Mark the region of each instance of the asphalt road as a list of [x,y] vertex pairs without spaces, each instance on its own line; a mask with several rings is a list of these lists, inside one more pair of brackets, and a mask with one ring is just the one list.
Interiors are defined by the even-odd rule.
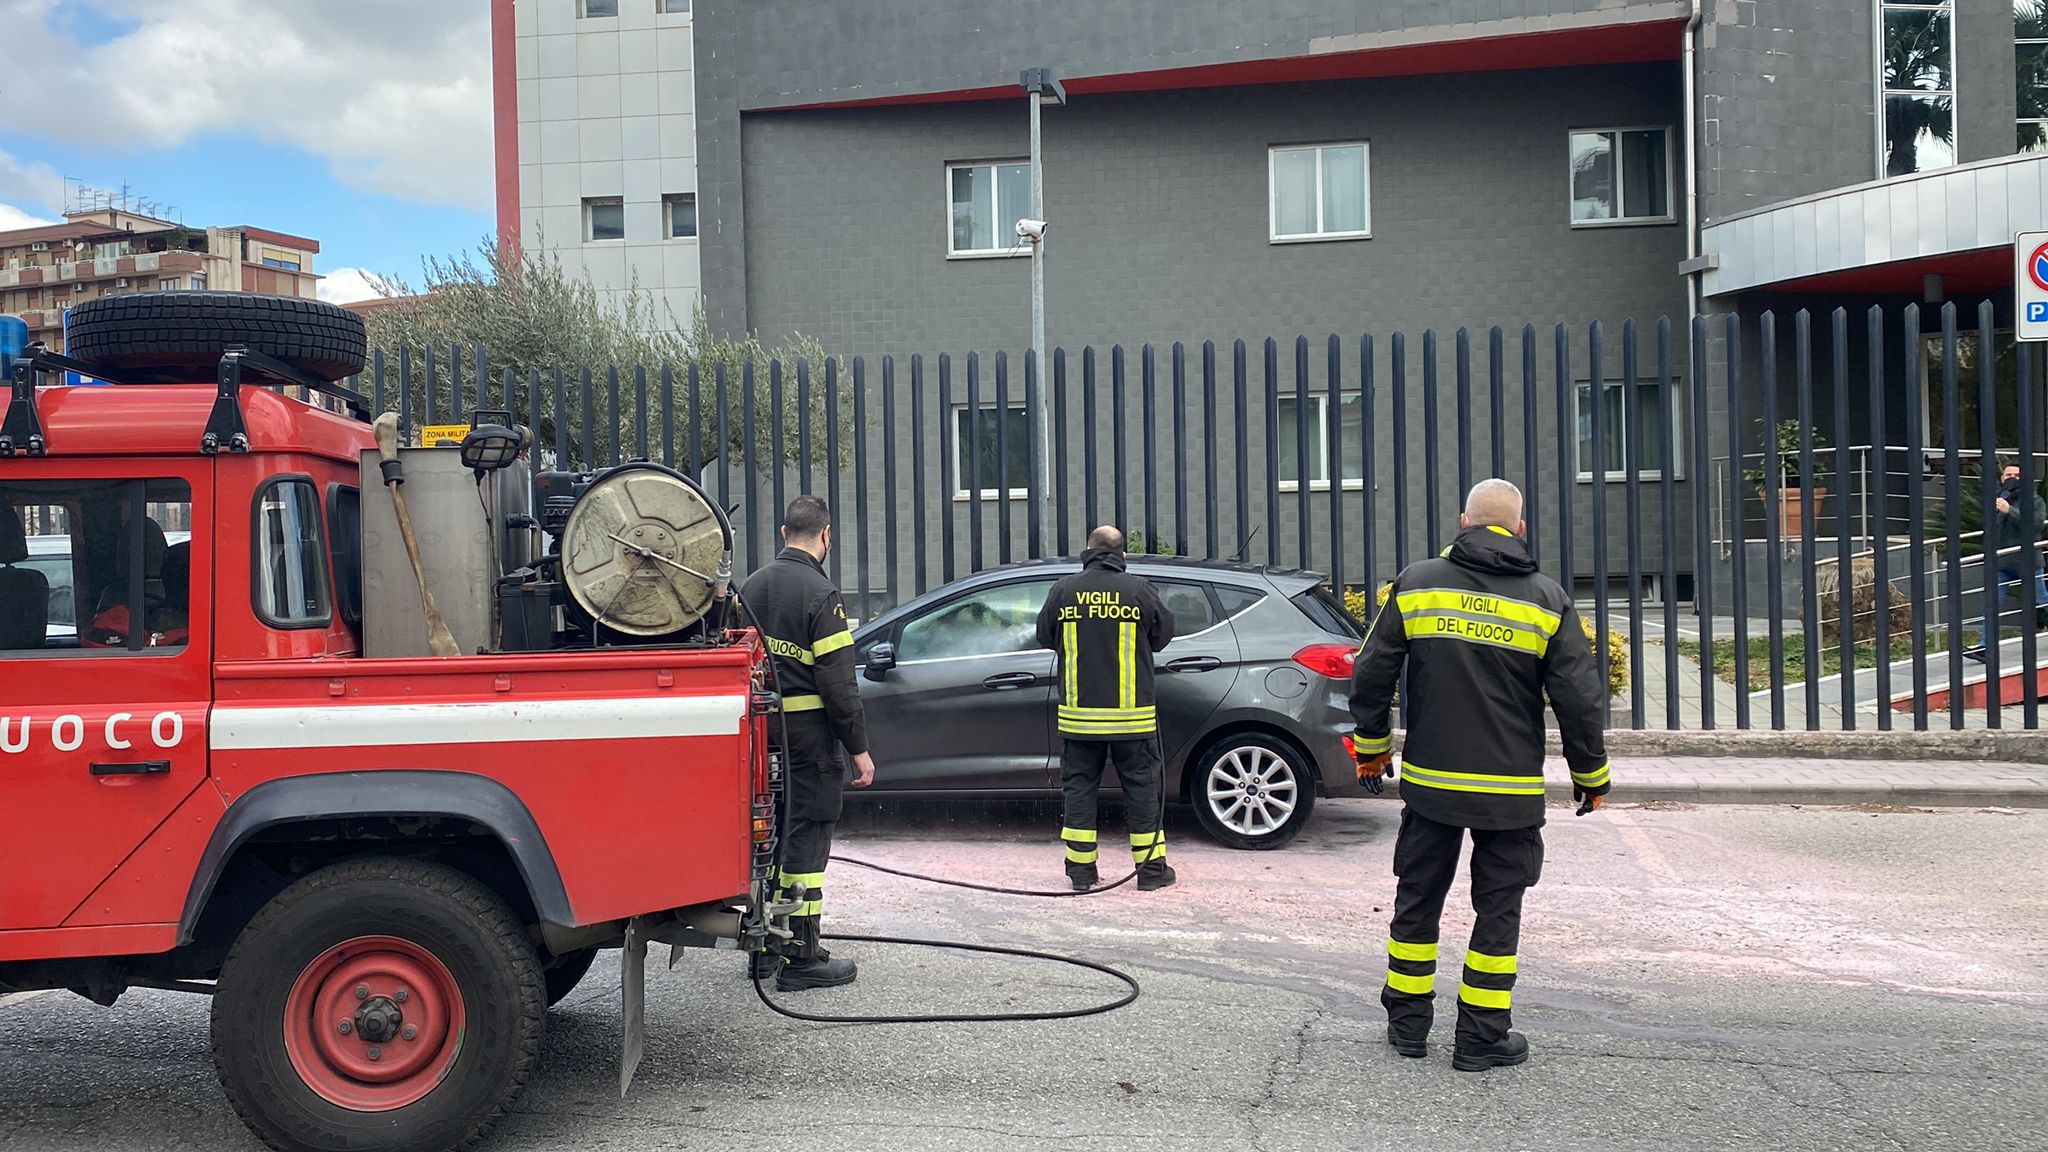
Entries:
[[[1144,998],[1121,1013],[1065,1023],[878,1027],[804,1025],[773,1016],[754,999],[734,955],[689,953],[672,973],[652,965],[648,1053],[629,1097],[616,1092],[616,963],[608,959],[553,1017],[541,1077],[489,1146],[503,1150],[787,1147],[956,1151],[965,1147],[1203,1149],[1775,1149],[1999,1149],[2042,1146],[2048,1107],[2048,898],[2038,884],[2048,813],[1869,811],[1776,808],[1622,809],[1583,819],[1554,810],[1546,875],[1527,905],[1516,1019],[1536,1049],[1530,1065],[1473,1076],[1449,1069],[1449,1003],[1428,1061],[1401,1060],[1384,1046],[1379,1004],[1394,804],[1329,802],[1294,848],[1262,855],[1218,850],[1179,822],[1169,824],[1178,889],[1054,901],[981,896],[835,866],[829,892],[840,930],[1019,944],[1106,958],[1144,981]],[[136,993],[109,1012],[62,993],[0,1003],[0,1148],[64,1151],[256,1148],[222,1100],[206,1052],[206,1004],[177,994]],[[863,966],[858,986],[788,998],[809,1011],[1026,1010],[1112,998],[1119,989],[1101,975],[944,951],[847,944]],[[943,808],[854,818],[842,848],[882,862],[985,882],[1053,886],[1060,878],[1053,819],[1029,809]],[[1446,926],[1447,958],[1470,925],[1461,884]]]

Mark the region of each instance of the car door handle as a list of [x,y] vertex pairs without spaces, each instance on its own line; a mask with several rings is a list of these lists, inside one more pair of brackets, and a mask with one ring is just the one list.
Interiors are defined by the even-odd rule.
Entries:
[[1178,673],[1190,673],[1211,671],[1221,667],[1222,663],[1221,659],[1213,656],[1190,656],[1173,660],[1163,665],[1166,671]]
[[1036,674],[1028,672],[1008,672],[989,676],[982,681],[984,687],[993,690],[1005,690],[1029,686],[1037,682],[1038,678]]
[[171,762],[167,760],[150,760],[135,762],[95,762],[90,765],[90,774],[95,777],[146,775],[162,775],[169,774],[171,770]]

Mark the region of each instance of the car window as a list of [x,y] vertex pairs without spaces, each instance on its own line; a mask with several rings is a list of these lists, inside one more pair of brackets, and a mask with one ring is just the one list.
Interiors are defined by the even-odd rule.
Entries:
[[898,662],[995,655],[1036,650],[1036,617],[1052,585],[1051,580],[1014,582],[976,590],[904,623],[898,647]]
[[1174,621],[1174,636],[1179,637],[1189,636],[1212,627],[1219,621],[1205,585],[1166,581],[1154,581],[1155,587]]
[[23,654],[79,648],[103,652],[175,649],[187,644],[191,513],[191,487],[180,479],[16,481],[0,484],[0,652]]
[[253,601],[260,618],[280,629],[324,625],[330,618],[326,547],[323,539],[318,493],[310,479],[290,477],[272,481],[259,495],[256,506]]
[[1325,585],[1317,585],[1291,598],[1293,602],[1302,613],[1325,631],[1355,639],[1363,639],[1365,627],[1354,619],[1346,609],[1342,600],[1338,598]]
[[1222,605],[1223,614],[1226,619],[1235,617],[1265,598],[1265,592],[1229,585],[1214,585],[1214,590]]

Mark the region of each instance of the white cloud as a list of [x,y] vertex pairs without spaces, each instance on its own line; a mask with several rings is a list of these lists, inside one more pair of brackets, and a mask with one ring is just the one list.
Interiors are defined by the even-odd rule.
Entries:
[[0,232],[47,225],[60,222],[56,219],[40,217],[10,204],[0,203]]
[[[280,4],[273,0],[0,0],[0,26],[8,29],[9,59],[37,61],[33,69],[0,77],[0,102],[13,125],[60,124],[70,144],[168,148],[206,132],[245,133],[264,143],[296,147],[328,160],[338,180],[356,189],[419,203],[483,210],[490,205],[493,178],[490,33],[488,0],[351,0],[347,3]],[[59,6],[86,3],[130,30],[106,43],[80,44],[70,33]],[[9,169],[0,162],[0,198],[32,199],[9,188]],[[108,83],[119,76],[154,76],[163,83]]]
[[342,268],[324,274],[318,286],[318,295],[320,299],[331,303],[342,304],[377,298],[385,294],[380,288],[381,279],[361,268]]
[[61,208],[63,201],[64,181],[56,170],[43,162],[21,160],[0,149],[0,204],[27,204],[53,211]]

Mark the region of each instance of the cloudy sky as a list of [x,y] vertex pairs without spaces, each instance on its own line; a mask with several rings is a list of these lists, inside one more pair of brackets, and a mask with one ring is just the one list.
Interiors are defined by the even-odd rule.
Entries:
[[345,299],[369,295],[361,271],[418,279],[421,258],[475,247],[493,228],[488,0],[0,0],[0,38],[9,61],[0,71],[0,229],[58,217],[65,207],[66,178],[168,204],[190,225],[254,225],[319,239],[323,295]]

